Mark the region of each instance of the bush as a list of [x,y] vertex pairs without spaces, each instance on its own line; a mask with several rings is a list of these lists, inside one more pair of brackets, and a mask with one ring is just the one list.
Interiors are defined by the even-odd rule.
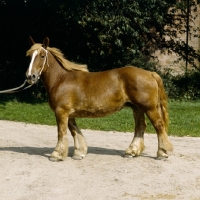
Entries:
[[184,74],[175,76],[171,74],[169,70],[166,70],[165,73],[162,73],[161,76],[163,79],[164,84],[169,98],[171,99],[178,100],[196,100],[200,99],[200,82],[198,81],[200,78],[200,70],[195,71],[191,71],[190,73],[186,75]]

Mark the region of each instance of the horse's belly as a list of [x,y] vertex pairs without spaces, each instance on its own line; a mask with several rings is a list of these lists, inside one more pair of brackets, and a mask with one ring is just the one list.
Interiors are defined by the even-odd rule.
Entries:
[[122,109],[124,107],[122,106],[118,107],[112,108],[103,109],[101,108],[97,109],[99,108],[93,109],[95,108],[91,109],[93,108],[88,109],[74,110],[71,112],[70,117],[76,117],[80,118],[89,117],[89,118],[104,117],[110,115]]
[[96,96],[98,95],[92,95],[89,97],[84,99],[81,99],[73,104],[71,112],[70,111],[72,117],[103,117],[114,113],[122,109],[127,101],[128,101],[126,95],[120,89],[118,92],[118,90],[113,93],[110,94],[109,91],[105,92],[103,94]]

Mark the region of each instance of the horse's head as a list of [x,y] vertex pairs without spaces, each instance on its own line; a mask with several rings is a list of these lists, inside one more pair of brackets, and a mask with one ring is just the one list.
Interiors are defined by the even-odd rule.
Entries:
[[27,80],[30,85],[35,84],[39,79],[43,71],[45,71],[48,65],[48,53],[47,48],[49,45],[49,39],[47,36],[44,40],[42,45],[40,44],[36,44],[32,38],[30,37],[29,36],[29,41],[32,46],[27,52],[27,55],[31,57],[31,61],[29,65],[29,67],[26,73]]

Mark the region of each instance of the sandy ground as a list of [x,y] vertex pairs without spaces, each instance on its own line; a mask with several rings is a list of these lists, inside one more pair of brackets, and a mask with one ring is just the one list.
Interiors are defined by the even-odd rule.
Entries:
[[71,135],[69,135],[69,156],[65,161],[59,162],[52,162],[48,159],[56,144],[57,135],[56,131],[56,127],[41,125],[36,125],[14,122],[4,121],[0,121],[0,199],[3,200],[101,200],[127,200],[131,199],[138,200],[170,199],[183,200],[200,200],[200,138],[195,138],[185,137],[181,138],[177,137],[170,137],[175,149],[173,155],[166,161],[155,160],[157,148],[157,139],[155,134],[145,134],[145,144],[146,148],[142,156],[135,158],[122,158],[124,150],[129,146],[134,133],[107,132],[87,130],[82,130],[85,136],[89,147],[87,156],[82,160],[75,160],[71,159],[72,153],[73,141]]

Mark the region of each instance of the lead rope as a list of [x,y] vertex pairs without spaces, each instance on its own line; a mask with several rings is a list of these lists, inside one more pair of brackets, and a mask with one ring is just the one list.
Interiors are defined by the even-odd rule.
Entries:
[[33,85],[29,85],[25,87],[24,87],[27,82],[27,80],[25,80],[23,84],[21,86],[14,88],[6,90],[4,90],[0,91],[0,94],[5,93],[14,93],[27,89],[31,87]]
[[[10,89],[0,91],[0,94],[5,93],[14,93],[22,91],[29,88],[35,84],[33,84],[29,85],[25,87],[24,87],[27,82],[27,78],[22,85],[18,87]],[[46,53],[45,59],[43,65],[43,66],[39,73],[38,79],[40,79],[40,77],[45,65],[46,60],[47,61],[47,65],[49,68],[48,57],[47,55],[48,51],[42,47],[43,49]]]

